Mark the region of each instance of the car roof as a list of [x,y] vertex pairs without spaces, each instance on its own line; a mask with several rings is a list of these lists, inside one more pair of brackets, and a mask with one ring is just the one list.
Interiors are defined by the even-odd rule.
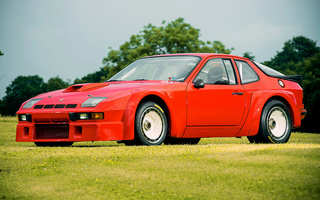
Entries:
[[157,57],[174,56],[198,56],[204,58],[205,58],[213,56],[218,56],[231,57],[235,59],[241,59],[248,60],[250,59],[238,56],[227,54],[211,53],[179,53],[177,54],[168,54],[156,55],[143,57],[141,58]]

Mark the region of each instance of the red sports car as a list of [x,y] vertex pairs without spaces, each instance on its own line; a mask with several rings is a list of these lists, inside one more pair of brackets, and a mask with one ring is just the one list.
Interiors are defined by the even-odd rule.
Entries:
[[23,103],[20,109],[17,113],[19,120],[16,133],[16,142],[33,142],[39,146],[66,146],[78,141],[108,141],[112,140],[122,142],[128,145],[139,144],[147,145],[174,144],[180,144],[184,143],[197,144],[202,137],[238,137],[247,136],[251,143],[286,143],[289,139],[292,128],[298,128],[306,113],[303,102],[303,90],[296,81],[302,76],[286,76],[257,62],[242,57],[219,54],[196,54],[176,54],[145,57],[137,60],[128,66],[104,83],[79,84],[73,85],[68,88],[39,95]]

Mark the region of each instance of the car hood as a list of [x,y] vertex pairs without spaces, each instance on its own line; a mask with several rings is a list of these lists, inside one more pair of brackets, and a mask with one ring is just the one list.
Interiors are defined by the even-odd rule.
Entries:
[[38,95],[39,96],[32,98],[43,98],[35,105],[62,104],[80,104],[82,103],[91,97],[107,97],[109,98],[120,94],[125,92],[129,92],[136,89],[140,89],[151,86],[159,85],[168,84],[168,81],[126,81],[124,82],[111,82],[99,83],[79,84],[73,85],[65,89],[50,92]]

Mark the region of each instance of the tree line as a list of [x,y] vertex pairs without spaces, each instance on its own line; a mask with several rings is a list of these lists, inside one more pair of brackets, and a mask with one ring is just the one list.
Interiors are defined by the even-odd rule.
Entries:
[[[121,45],[117,51],[109,48],[109,52],[103,60],[104,67],[81,78],[77,78],[73,84],[81,83],[100,82],[106,81],[119,71],[140,57],[162,54],[199,52],[200,53],[219,53],[230,54],[235,48],[227,48],[221,41],[204,41],[200,40],[200,30],[193,27],[189,24],[184,22],[184,18],[179,18],[174,21],[168,23],[164,20],[160,26],[148,25],[141,31],[137,34],[131,36],[130,40]],[[303,80],[299,82],[304,90],[304,103],[308,113],[302,124],[300,131],[316,132],[320,134],[320,128],[315,121],[320,118],[320,47],[316,46],[316,42],[303,36],[297,36],[285,42],[281,51],[276,52],[276,55],[268,61],[262,63],[272,68],[287,75],[303,75]],[[6,95],[0,102],[0,113],[3,115],[14,115],[24,101],[41,93],[68,87],[70,85],[58,77],[51,78],[46,84],[37,74],[33,76],[17,76],[6,89]],[[250,52],[245,52],[242,56],[254,60],[255,56]]]

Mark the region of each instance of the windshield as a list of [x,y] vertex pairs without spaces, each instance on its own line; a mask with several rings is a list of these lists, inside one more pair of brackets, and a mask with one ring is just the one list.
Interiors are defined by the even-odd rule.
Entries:
[[134,62],[119,72],[107,81],[123,81],[144,80],[167,80],[180,81],[184,81],[198,63],[200,61],[200,57],[194,56],[164,56],[160,57],[151,57],[139,59]]
[[262,71],[269,76],[275,77],[284,76],[285,76],[285,75],[279,72],[264,65],[260,63],[253,61],[260,69]]

